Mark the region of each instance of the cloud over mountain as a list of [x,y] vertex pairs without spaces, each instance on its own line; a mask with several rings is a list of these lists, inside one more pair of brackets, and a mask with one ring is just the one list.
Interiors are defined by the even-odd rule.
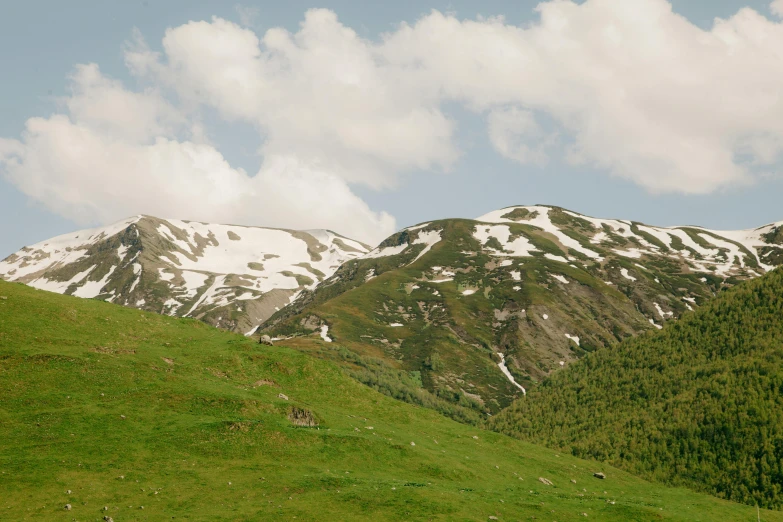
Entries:
[[[327,9],[308,10],[296,33],[274,27],[261,35],[227,20],[193,21],[167,30],[159,48],[153,49],[136,33],[125,51],[126,66],[143,87],[134,91],[102,74],[95,64],[77,66],[71,78],[72,92],[58,115],[30,119],[20,140],[0,140],[0,168],[23,192],[61,214],[83,221],[110,221],[131,213],[143,212],[206,220],[294,227],[328,227],[367,241],[379,239],[396,227],[392,216],[371,210],[351,189],[359,184],[383,191],[398,184],[399,173],[451,169],[462,156],[454,138],[460,123],[446,108],[456,103],[485,117],[490,144],[498,153],[520,163],[544,164],[553,156],[565,156],[574,166],[587,165],[632,181],[654,192],[706,193],[737,184],[750,183],[776,167],[783,150],[783,101],[778,92],[783,79],[783,24],[747,8],[705,30],[674,13],[666,0],[554,0],[538,5],[536,22],[517,27],[500,18],[463,20],[436,11],[372,40],[362,38]],[[258,133],[263,166],[253,175],[230,165],[208,138],[201,113],[215,110],[224,121],[250,124]],[[779,14],[780,2],[772,2],[770,11]]]

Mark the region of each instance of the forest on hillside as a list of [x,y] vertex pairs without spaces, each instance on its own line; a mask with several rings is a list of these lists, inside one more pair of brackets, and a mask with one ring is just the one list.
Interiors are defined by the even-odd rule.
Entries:
[[576,456],[600,460],[652,480],[672,485],[683,485],[738,502],[779,509],[783,506],[783,271],[778,270],[725,291],[703,307],[666,326],[662,331],[648,333],[591,354],[553,377],[489,421],[491,429],[569,452]]

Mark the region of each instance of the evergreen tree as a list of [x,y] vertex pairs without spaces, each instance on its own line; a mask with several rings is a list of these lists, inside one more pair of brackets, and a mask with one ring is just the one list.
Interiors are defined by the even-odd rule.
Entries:
[[707,491],[726,499],[778,509],[783,505],[783,272],[776,270],[757,280],[746,282],[720,294],[715,300],[662,329],[595,352],[556,375],[489,421],[491,429],[566,451],[580,457],[601,460],[653,480]]

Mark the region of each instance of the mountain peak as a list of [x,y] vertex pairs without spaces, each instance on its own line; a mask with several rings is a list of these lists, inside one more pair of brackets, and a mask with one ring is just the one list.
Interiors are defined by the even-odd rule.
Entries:
[[370,250],[364,244],[326,230],[301,231],[260,227],[215,224],[138,215],[101,227],[65,234],[24,248],[0,262],[0,278],[27,283],[33,287],[81,297],[96,298],[171,315],[195,317],[216,325],[247,332],[287,303],[302,289],[311,288],[330,275],[346,260],[360,256]]
[[[386,366],[420,374],[422,385],[433,396],[419,400],[458,417],[496,413],[518,395],[585,354],[651,329],[657,329],[704,303],[722,289],[743,280],[758,277],[783,262],[783,231],[772,225],[749,231],[720,232],[698,227],[656,227],[628,220],[591,218],[553,205],[510,206],[473,219],[449,219],[424,222],[398,231],[362,257],[348,261],[336,274],[311,291],[305,292],[261,326],[271,336],[301,336],[300,345],[323,342],[324,327],[330,339],[362,355],[384,361]],[[455,403],[446,407],[437,401],[445,397]]]

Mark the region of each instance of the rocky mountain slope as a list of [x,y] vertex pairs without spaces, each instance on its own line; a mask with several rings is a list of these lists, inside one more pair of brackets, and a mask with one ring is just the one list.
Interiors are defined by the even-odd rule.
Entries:
[[[404,229],[361,258],[349,261],[313,291],[304,292],[288,307],[276,313],[261,328],[274,338],[295,337],[298,348],[340,360],[367,384],[421,403],[429,402],[408,393],[400,383],[408,379],[421,382],[434,401],[448,401],[456,407],[482,414],[493,414],[547,376],[589,352],[650,329],[654,329],[709,300],[721,290],[743,280],[760,276],[783,261],[783,233],[778,223],[753,230],[721,232],[695,227],[660,228],[627,221],[589,218],[557,207],[536,206],[504,208],[473,220],[441,220]],[[356,356],[336,355],[335,343],[351,351]]]
[[776,270],[761,278],[739,284],[661,331],[650,332],[588,356],[551,379],[489,421],[493,429],[586,458],[597,459],[652,480],[701,490],[735,501],[777,509],[783,508],[783,320],[783,272]]
[[244,333],[250,332],[262,321],[287,304],[303,289],[311,289],[334,272],[342,263],[366,253],[370,249],[366,245],[325,230],[301,231],[211,224],[137,216],[106,227],[66,234],[25,248],[0,262],[0,278],[24,283],[37,288],[80,297],[101,299],[115,303],[174,316],[194,317],[216,326]]

